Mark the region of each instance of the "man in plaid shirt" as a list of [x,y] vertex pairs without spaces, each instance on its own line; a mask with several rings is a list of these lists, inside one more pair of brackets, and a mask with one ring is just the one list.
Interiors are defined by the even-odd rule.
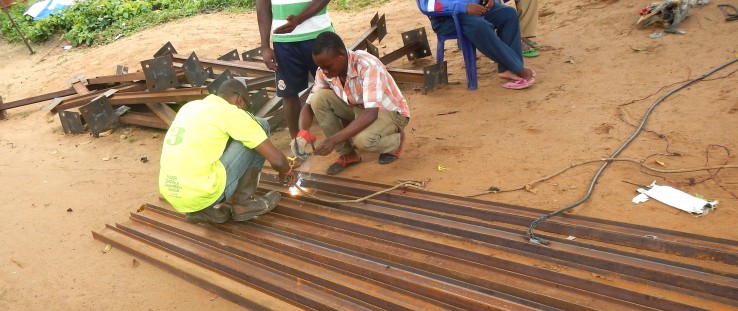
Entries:
[[339,159],[327,169],[327,175],[334,175],[344,170],[347,166],[358,163],[361,159],[355,149],[379,154],[379,164],[388,164],[397,160],[400,155],[405,137],[403,130],[409,121],[410,115],[408,105],[397,85],[381,61],[365,51],[353,51],[347,50],[341,38],[333,32],[326,32],[320,34],[315,40],[312,52],[313,58],[318,67],[312,93],[301,111],[299,121],[300,132],[292,142],[293,151],[304,154],[304,145],[315,141],[315,136],[308,131],[315,117],[326,136],[326,140],[315,147],[314,154],[324,156],[336,150],[339,155]]

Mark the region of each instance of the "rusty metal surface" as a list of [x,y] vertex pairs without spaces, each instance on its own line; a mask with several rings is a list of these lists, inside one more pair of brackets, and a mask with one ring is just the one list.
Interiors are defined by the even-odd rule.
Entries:
[[149,127],[163,129],[165,130],[169,128],[169,126],[165,121],[160,118],[153,112],[145,113],[139,112],[129,111],[119,117],[119,120],[124,123],[134,125]]
[[114,93],[109,99],[110,105],[124,105],[143,104],[166,103],[185,103],[191,101],[205,98],[210,92],[205,88],[187,88],[183,89],[175,89],[158,91]]
[[112,90],[116,90],[119,92],[133,92],[146,90],[146,85],[143,83],[137,82],[139,83],[124,84],[114,88],[95,91],[85,95],[75,95],[69,96],[59,101],[52,107],[44,107],[48,110],[55,113],[65,110],[82,106],[88,103],[103,94]]
[[[95,234],[96,238],[119,243],[123,248],[132,243],[152,246],[218,274],[203,286],[231,282],[261,293],[297,308],[319,310],[723,310],[738,308],[738,268],[733,263],[737,242],[567,215],[540,229],[552,242],[550,246],[533,245],[523,238],[528,221],[545,212],[527,208],[414,190],[394,190],[360,203],[332,203],[324,201],[361,197],[387,188],[387,186],[314,174],[307,176],[302,184],[323,200],[305,196],[293,197],[278,183],[275,175],[263,173],[259,191],[280,191],[284,197],[274,211],[247,222],[218,225],[195,225],[187,223],[164,202],[145,206],[140,212],[132,213],[129,221],[115,225]],[[243,301],[233,294],[235,289],[226,290],[216,286],[213,291],[248,308],[254,308],[254,301]],[[641,236],[646,232],[659,234],[657,241]],[[581,234],[573,241],[562,238],[571,232]],[[190,280],[185,270],[169,270]]]
[[0,111],[3,111],[9,109],[28,105],[45,101],[50,100],[56,98],[69,96],[78,94],[74,88],[70,87],[70,88],[63,90],[48,93],[27,98],[19,100],[4,103],[0,103]]
[[101,76],[93,78],[87,80],[88,85],[107,84],[119,83],[126,82],[131,82],[145,80],[145,76],[144,72],[135,72],[133,73],[125,73],[113,75],[105,76]]

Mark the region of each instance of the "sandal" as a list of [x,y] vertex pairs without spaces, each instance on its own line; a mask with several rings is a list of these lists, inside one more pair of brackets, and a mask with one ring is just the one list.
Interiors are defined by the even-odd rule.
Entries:
[[531,58],[532,57],[536,57],[540,55],[540,53],[534,48],[530,48],[532,49],[523,50],[522,52],[522,56],[525,57]]
[[529,39],[524,38],[522,39],[523,43],[527,44],[530,48],[534,50],[538,50],[540,49],[540,45],[536,42]]
[[518,90],[528,88],[535,84],[535,80],[532,78],[529,80],[522,78],[521,79],[509,82],[506,83],[502,85],[503,88],[512,89]]

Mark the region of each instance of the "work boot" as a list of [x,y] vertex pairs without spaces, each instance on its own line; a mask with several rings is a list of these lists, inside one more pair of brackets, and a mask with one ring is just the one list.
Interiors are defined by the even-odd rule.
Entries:
[[227,222],[231,216],[230,210],[226,207],[222,207],[219,205],[214,205],[216,206],[211,206],[199,211],[185,214],[187,222],[192,223],[215,223],[219,224]]
[[249,168],[238,181],[238,186],[231,199],[231,205],[232,219],[235,221],[246,221],[270,211],[276,207],[281,197],[280,192],[272,191],[263,196],[258,196],[254,195],[258,186],[260,171],[259,169]]

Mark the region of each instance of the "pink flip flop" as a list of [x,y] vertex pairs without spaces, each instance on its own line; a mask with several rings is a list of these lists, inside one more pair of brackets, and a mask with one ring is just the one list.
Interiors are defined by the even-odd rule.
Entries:
[[508,82],[502,85],[503,88],[519,90],[519,89],[523,89],[528,88],[535,84],[535,80],[532,78],[529,80],[522,78],[517,80],[509,82]]

